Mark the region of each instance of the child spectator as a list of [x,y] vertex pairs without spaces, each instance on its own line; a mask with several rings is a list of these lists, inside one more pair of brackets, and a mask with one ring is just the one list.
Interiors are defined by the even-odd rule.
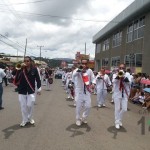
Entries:
[[146,109],[150,108],[150,88],[145,88],[144,90],[145,94],[145,98],[143,106],[144,109]]
[[132,100],[134,104],[144,104],[144,98],[145,100],[144,92],[140,92],[140,95],[136,98],[133,100]]
[[137,86],[136,91],[134,97],[131,98],[131,101],[134,101],[139,98],[140,94],[140,88],[138,87]]

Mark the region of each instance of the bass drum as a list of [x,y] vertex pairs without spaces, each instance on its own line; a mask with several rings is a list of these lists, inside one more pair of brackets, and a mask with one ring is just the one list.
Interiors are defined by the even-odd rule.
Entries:
[[53,78],[48,78],[48,80],[49,84],[53,84]]

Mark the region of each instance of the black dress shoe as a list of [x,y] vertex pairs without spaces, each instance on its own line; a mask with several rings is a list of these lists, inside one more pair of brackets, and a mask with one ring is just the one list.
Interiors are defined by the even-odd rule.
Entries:
[[0,107],[0,110],[4,109],[4,107]]

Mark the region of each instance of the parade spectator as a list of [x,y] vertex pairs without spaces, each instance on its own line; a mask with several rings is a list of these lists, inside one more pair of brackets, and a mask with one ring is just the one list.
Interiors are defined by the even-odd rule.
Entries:
[[5,84],[6,87],[8,84],[7,73],[8,67],[6,66],[4,70],[4,71],[6,75],[3,79],[3,80]]
[[146,88],[142,90],[145,92],[145,99],[143,104],[143,108],[146,109],[150,108],[150,88]]
[[3,94],[3,89],[2,82],[3,84],[3,79],[6,75],[3,69],[2,68],[1,64],[0,66],[0,110],[4,109],[3,105],[2,107],[3,102],[2,98]]
[[140,90],[138,89],[136,89],[139,90],[138,92],[137,90],[137,94],[136,95],[132,100],[132,102],[135,104],[143,104],[144,103],[145,95],[144,97],[144,92],[142,91],[140,92]]
[[140,90],[140,79],[138,75],[139,74],[134,74],[133,76],[133,80],[132,80],[130,94],[129,99],[132,99],[135,95],[138,87]]
[[140,88],[138,87],[136,88],[136,92],[134,96],[134,98],[133,96],[130,100],[132,101],[136,99],[140,96]]

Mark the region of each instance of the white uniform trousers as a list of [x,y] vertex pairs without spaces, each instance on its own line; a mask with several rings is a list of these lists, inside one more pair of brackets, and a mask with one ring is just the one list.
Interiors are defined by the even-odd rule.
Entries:
[[46,79],[46,90],[50,90],[50,86],[51,88],[49,81],[48,83],[48,79]]
[[126,98],[120,98],[114,97],[115,111],[115,124],[119,124],[117,123],[122,122],[122,120],[124,112],[128,111],[127,110],[128,99]]
[[75,87],[74,89],[74,105],[76,105],[77,99],[77,91]]
[[35,82],[35,94],[34,92],[35,96],[35,102],[36,100],[38,90],[37,87],[37,82]]
[[33,94],[25,95],[19,94],[19,100],[22,114],[22,118],[23,120],[22,121],[26,123],[27,122],[31,119],[32,119],[33,115],[33,111],[35,99],[35,95]]
[[97,89],[97,104],[100,105],[105,104],[105,100],[107,95],[107,90],[105,89]]
[[86,94],[79,92],[76,90],[76,97],[75,95],[76,99],[75,97],[76,101],[76,120],[78,120],[82,117],[80,117],[82,109],[83,109],[82,119],[83,118],[87,118],[89,114],[91,106],[91,99],[90,94],[88,91]]

